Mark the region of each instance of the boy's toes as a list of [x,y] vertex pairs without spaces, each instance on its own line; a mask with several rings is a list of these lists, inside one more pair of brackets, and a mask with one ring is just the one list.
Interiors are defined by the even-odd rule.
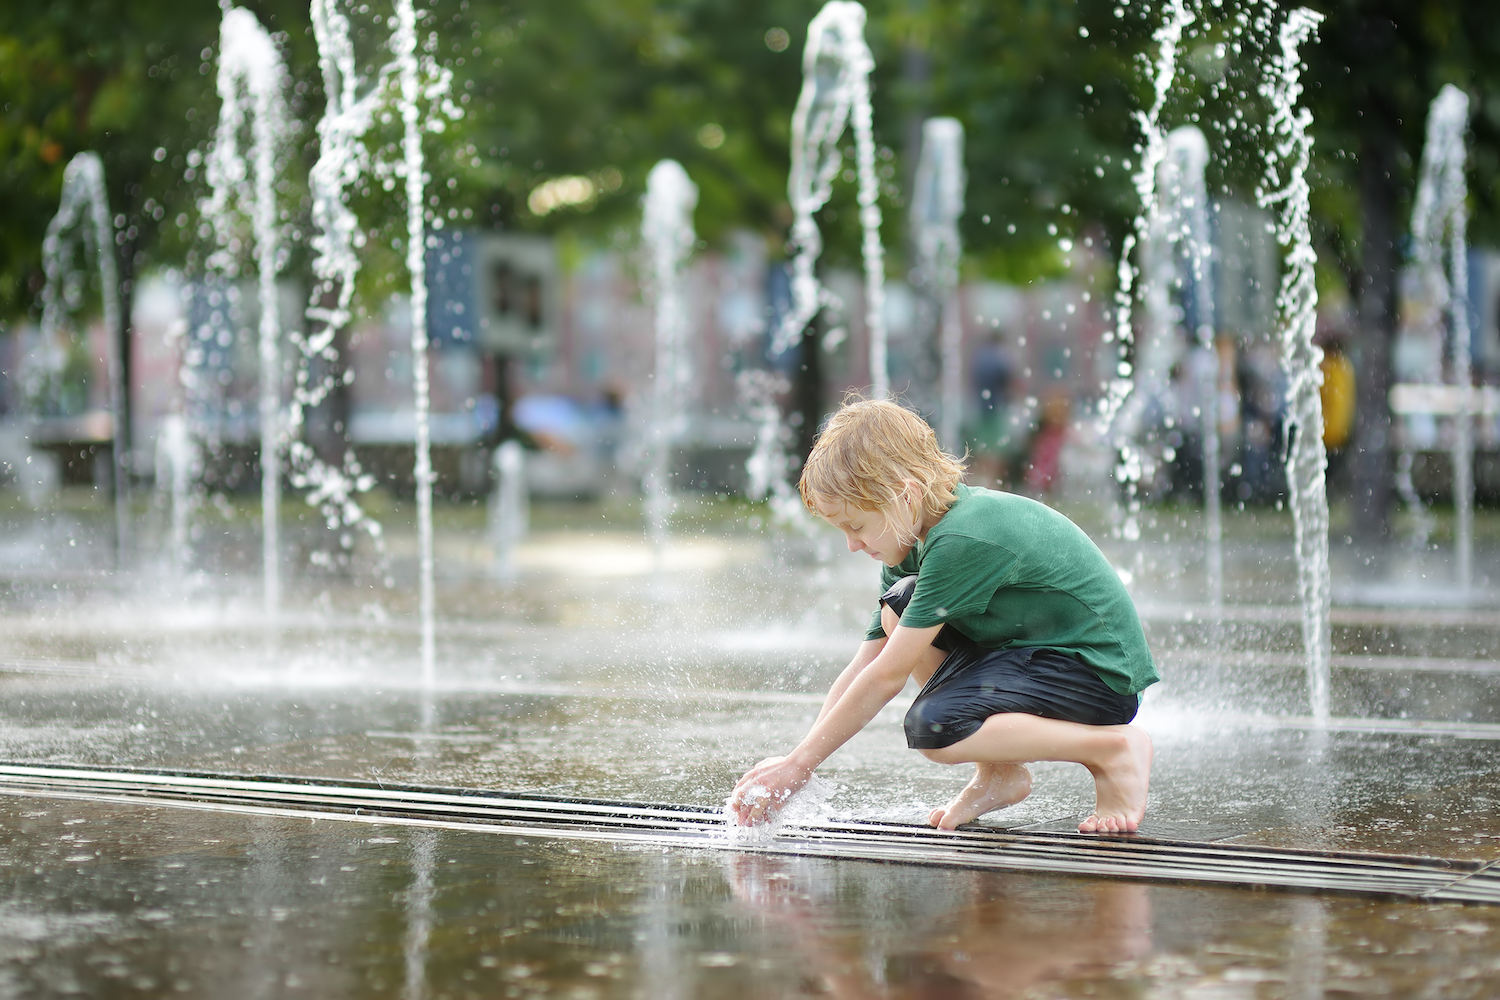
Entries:
[[1126,818],[1107,814],[1094,813],[1087,817],[1079,823],[1078,830],[1083,833],[1133,833],[1137,831],[1139,825]]
[[941,829],[941,825],[946,813],[946,808],[936,808],[930,812],[928,819],[928,825]]

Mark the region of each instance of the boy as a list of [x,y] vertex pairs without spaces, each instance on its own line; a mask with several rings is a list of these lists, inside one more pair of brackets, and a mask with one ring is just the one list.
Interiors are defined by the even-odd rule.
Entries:
[[765,760],[739,779],[729,807],[744,826],[762,822],[807,782],[818,765],[861,729],[914,678],[923,688],[904,720],[908,745],[940,764],[976,763],[975,776],[955,798],[929,815],[929,824],[948,830],[1026,798],[1032,784],[1026,761],[1055,760],[1082,763],[1096,779],[1096,809],[1078,825],[1081,832],[1134,833],[1145,811],[1152,751],[1149,735],[1129,723],[1138,709],[1138,693],[1158,679],[1135,609],[1119,578],[1095,545],[1066,517],[1031,499],[962,485],[963,464],[941,451],[931,429],[920,417],[887,400],[849,402],[828,420],[804,468],[799,487],[806,506],[844,532],[850,551],[863,551],[884,564],[882,607],[859,650],[833,685],[811,730],[789,755]]

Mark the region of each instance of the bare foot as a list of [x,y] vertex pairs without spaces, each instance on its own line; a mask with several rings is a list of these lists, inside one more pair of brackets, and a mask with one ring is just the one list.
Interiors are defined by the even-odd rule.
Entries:
[[931,811],[928,824],[939,829],[951,830],[984,814],[1023,801],[1031,792],[1031,774],[1024,765],[1011,763],[977,763],[975,775],[964,789],[945,806]]
[[1093,813],[1079,824],[1079,832],[1127,833],[1136,832],[1145,812],[1153,752],[1152,742],[1148,734],[1138,727],[1127,725],[1118,728],[1125,741],[1111,758],[1090,769],[1096,782],[1096,807]]

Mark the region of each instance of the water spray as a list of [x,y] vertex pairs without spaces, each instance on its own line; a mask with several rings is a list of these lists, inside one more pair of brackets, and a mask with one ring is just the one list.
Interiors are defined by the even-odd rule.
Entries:
[[[792,120],[791,164],[788,181],[789,200],[794,217],[789,241],[795,249],[791,282],[792,306],[773,336],[772,353],[777,355],[800,343],[807,326],[822,308],[839,304],[817,279],[815,267],[823,245],[814,215],[830,200],[833,180],[841,174],[843,158],[839,143],[851,120],[854,132],[865,282],[865,318],[869,341],[871,392],[876,399],[890,396],[884,305],[884,263],[880,232],[879,183],[876,175],[869,79],[875,63],[863,35],[866,18],[864,6],[852,0],[830,0],[809,24],[803,59],[803,84]],[[838,346],[836,340],[824,345],[826,349]]]
[[941,404],[938,437],[943,448],[954,455],[962,454],[963,381],[962,376],[962,327],[957,293],[962,246],[957,222],[963,212],[966,180],[964,168],[964,132],[962,124],[954,118],[931,118],[923,123],[921,153],[915,177],[911,219],[919,261],[916,277],[939,307],[938,341],[941,364]]
[[1126,507],[1120,533],[1128,541],[1139,540],[1140,481],[1144,468],[1143,457],[1132,439],[1141,402],[1139,393],[1131,405],[1135,381],[1135,367],[1128,358],[1135,341],[1132,324],[1136,271],[1130,257],[1137,247],[1159,246],[1163,223],[1157,189],[1158,171],[1166,156],[1166,133],[1161,121],[1166,102],[1176,78],[1178,57],[1183,31],[1196,20],[1180,0],[1172,0],[1164,7],[1165,19],[1152,35],[1158,49],[1152,76],[1153,101],[1149,108],[1133,113],[1141,133],[1140,160],[1132,177],[1141,208],[1122,244],[1115,301],[1115,330],[1105,338],[1115,342],[1119,358],[1116,371],[1099,406],[1101,435],[1112,441],[1119,459],[1115,475],[1124,490]]
[[[435,601],[431,445],[427,315],[425,194],[427,178],[422,141],[423,131],[443,132],[443,115],[454,119],[462,116],[449,97],[452,71],[439,67],[433,54],[435,39],[420,52],[413,0],[395,0],[396,26],[390,41],[398,87],[397,108],[403,125],[402,158],[394,173],[404,179],[407,205],[406,263],[410,278],[415,426],[414,478],[417,498],[422,678],[429,688],[435,679]],[[443,113],[422,116],[422,103]],[[441,222],[434,219],[434,228],[441,228]]]
[[[1205,512],[1205,567],[1213,629],[1218,630],[1222,624],[1223,594],[1222,514],[1221,509],[1222,469],[1219,427],[1219,387],[1213,299],[1209,264],[1212,252],[1205,173],[1209,160],[1208,144],[1199,128],[1190,125],[1176,128],[1167,136],[1167,151],[1162,163],[1158,193],[1169,239],[1178,242],[1190,267],[1197,325],[1195,332],[1198,346],[1212,361],[1201,366],[1198,390]],[[1212,643],[1217,648],[1219,636]]]
[[[1473,480],[1473,394],[1471,364],[1471,333],[1469,324],[1466,225],[1465,135],[1469,111],[1469,96],[1450,83],[1433,100],[1429,114],[1418,189],[1412,220],[1412,235],[1422,279],[1432,294],[1439,316],[1447,315],[1451,331],[1451,376],[1457,395],[1452,452],[1457,584],[1466,591],[1472,586],[1474,485]],[[1444,256],[1448,258],[1444,274]]]
[[655,354],[654,387],[648,435],[648,463],[644,484],[647,529],[659,567],[663,557],[673,502],[670,480],[672,451],[685,426],[686,389],[691,376],[687,340],[688,325],[681,284],[681,272],[697,240],[691,217],[698,200],[698,190],[677,160],[660,160],[648,175],[642,222],[642,237],[648,252],[649,290],[655,313]]
[[1272,57],[1258,91],[1270,107],[1262,184],[1256,190],[1259,206],[1277,212],[1275,236],[1286,251],[1286,264],[1277,301],[1282,367],[1287,377],[1286,468],[1289,501],[1292,510],[1310,707],[1314,720],[1326,724],[1330,711],[1331,595],[1328,546],[1329,513],[1326,490],[1326,458],[1320,390],[1322,350],[1312,343],[1316,327],[1317,291],[1315,281],[1316,258],[1309,227],[1309,187],[1306,177],[1313,141],[1309,133],[1311,111],[1297,106],[1302,93],[1300,46],[1312,38],[1324,16],[1304,7],[1291,11],[1278,30],[1279,52]]
[[[221,103],[220,120],[207,162],[207,177],[212,193],[199,208],[212,222],[220,247],[208,258],[210,267],[231,278],[238,274],[236,221],[230,202],[250,214],[258,279],[260,388],[259,413],[261,451],[264,610],[267,616],[276,616],[280,605],[279,524],[281,424],[279,339],[281,334],[276,279],[286,256],[281,248],[275,187],[277,155],[287,122],[284,93],[287,77],[284,64],[270,36],[248,10],[226,7],[222,20],[217,88]],[[239,152],[239,136],[248,112],[251,116],[253,172]],[[250,97],[250,109],[242,101],[242,91]]]
[[[391,68],[386,66],[361,96],[348,19],[331,0],[312,0],[311,14],[326,98],[325,111],[318,125],[319,156],[309,175],[313,223],[317,230],[310,242],[316,253],[312,266],[316,281],[306,313],[311,329],[291,335],[300,355],[286,429],[290,484],[307,492],[307,501],[320,509],[330,530],[361,529],[380,545],[383,541],[382,527],[362,507],[356,498],[374,485],[374,477],[365,473],[349,447],[338,467],[322,460],[303,438],[306,411],[321,404],[342,379],[330,373],[315,379],[315,367],[320,361],[331,368],[339,362],[337,336],[351,319],[351,306],[360,264],[357,252],[367,243],[357,216],[347,204],[348,193],[369,167],[370,157],[363,140],[380,104]],[[352,548],[352,535],[346,530],[340,536],[341,548]]]
[[91,249],[101,288],[109,403],[112,419],[113,494],[115,513],[116,567],[123,570],[129,541],[129,477],[125,396],[121,350],[123,335],[114,234],[105,188],[102,160],[92,151],[77,154],[65,168],[59,210],[49,224],[43,243],[45,286],[43,292],[42,336],[44,344],[54,344],[67,304],[66,289],[72,254],[66,235],[82,222],[92,230],[93,244],[83,244]]

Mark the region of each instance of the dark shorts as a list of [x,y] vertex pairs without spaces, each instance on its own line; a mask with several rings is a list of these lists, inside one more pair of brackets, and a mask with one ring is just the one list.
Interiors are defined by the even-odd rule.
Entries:
[[991,715],[1019,713],[1092,725],[1117,725],[1131,722],[1138,710],[1139,696],[1118,694],[1106,685],[1097,672],[1072,656],[1043,647],[988,650],[966,642],[950,652],[911,706],[904,721],[908,744],[913,750],[946,748],[974,734]]
[[[991,715],[1017,713],[1093,725],[1117,725],[1131,722],[1139,708],[1139,696],[1118,694],[1106,684],[1095,670],[1069,654],[1043,647],[992,650],[981,648],[949,626],[942,628],[933,644],[950,652],[917,697],[904,718],[908,745],[914,749],[938,749],[948,747],[974,734]],[[916,579],[909,577],[897,582],[881,599],[899,614],[906,609]]]

